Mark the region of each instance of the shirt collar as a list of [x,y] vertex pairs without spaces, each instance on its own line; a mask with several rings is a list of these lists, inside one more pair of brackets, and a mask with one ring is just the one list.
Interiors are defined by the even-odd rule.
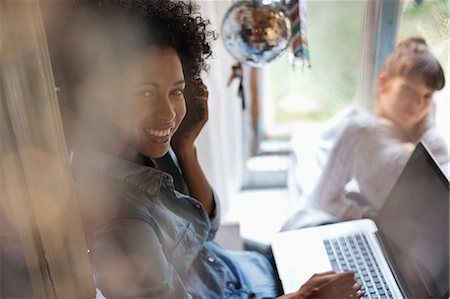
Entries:
[[94,167],[94,170],[98,171],[102,174],[118,182],[122,183],[129,184],[143,191],[153,197],[157,197],[159,193],[163,180],[168,180],[170,184],[173,184],[173,180],[171,176],[162,171],[150,166],[145,166],[102,152],[94,151],[90,153],[91,162],[90,165]]

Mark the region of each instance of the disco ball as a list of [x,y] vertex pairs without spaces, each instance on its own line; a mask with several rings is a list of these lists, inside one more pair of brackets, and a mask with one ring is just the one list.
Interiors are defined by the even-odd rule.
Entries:
[[291,35],[290,21],[283,11],[276,5],[266,5],[256,1],[242,1],[236,3],[230,7],[225,16],[222,25],[222,35],[225,46],[232,56],[241,62],[254,67],[260,67],[276,58],[287,49]]

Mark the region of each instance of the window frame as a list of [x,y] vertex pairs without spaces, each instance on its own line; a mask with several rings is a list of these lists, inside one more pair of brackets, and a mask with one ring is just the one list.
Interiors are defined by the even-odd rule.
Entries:
[[[262,88],[264,75],[264,69],[255,69],[244,65],[244,90],[246,99],[251,99],[249,108],[243,112],[243,139],[244,149],[242,162],[243,176],[242,189],[286,188],[288,166],[280,170],[256,171],[248,168],[249,160],[257,158],[277,161],[276,159],[284,158],[289,165],[289,158],[292,153],[289,141],[280,141],[265,138],[262,106],[264,99]],[[357,104],[370,110],[374,109],[374,96],[376,83],[379,72],[385,59],[394,48],[397,42],[397,33],[403,4],[403,0],[366,0],[363,33],[363,43],[360,72],[361,78],[357,94]],[[258,111],[257,120],[251,112]],[[252,128],[247,124],[257,122]],[[252,105],[257,105],[256,109]]]

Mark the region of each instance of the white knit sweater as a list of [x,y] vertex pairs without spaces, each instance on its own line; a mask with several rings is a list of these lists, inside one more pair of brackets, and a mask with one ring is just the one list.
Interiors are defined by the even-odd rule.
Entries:
[[[339,220],[359,219],[364,216],[370,216],[380,208],[392,189],[402,171],[416,144],[408,141],[400,129],[393,123],[385,119],[376,117],[362,109],[358,109],[357,113],[352,113],[352,117],[347,120],[331,151],[320,178],[308,203],[310,207],[325,211],[333,215]],[[448,178],[448,169],[449,157],[446,143],[431,124],[420,139],[426,144]],[[364,200],[356,200],[348,198],[345,187],[352,179],[356,180]]]

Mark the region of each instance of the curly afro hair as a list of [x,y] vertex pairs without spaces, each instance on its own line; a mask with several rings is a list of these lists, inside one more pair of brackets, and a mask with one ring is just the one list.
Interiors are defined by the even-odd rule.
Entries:
[[[70,89],[92,71],[98,58],[98,50],[89,45],[89,35],[94,42],[100,38],[106,43],[108,51],[115,63],[130,56],[130,51],[140,50],[149,46],[167,47],[176,50],[182,64],[186,82],[186,93],[197,94],[196,83],[202,72],[208,70],[206,59],[212,56],[211,41],[217,38],[215,31],[209,29],[210,21],[200,16],[198,4],[188,1],[152,0],[77,0],[73,7],[71,17],[67,24],[68,32],[65,43],[66,53],[58,57],[63,74],[64,85]],[[79,35],[82,42],[77,41],[72,37]],[[73,56],[82,58],[74,61]]]
[[203,18],[200,14],[198,5],[189,1],[153,0],[121,1],[108,0],[103,2],[111,3],[126,4],[132,13],[139,16],[144,22],[150,36],[152,45],[171,48],[176,51],[182,63],[188,87],[192,85],[196,79],[200,78],[201,71],[208,71],[208,66],[206,61],[212,54],[210,39],[215,39],[215,32],[209,29],[210,21]]

